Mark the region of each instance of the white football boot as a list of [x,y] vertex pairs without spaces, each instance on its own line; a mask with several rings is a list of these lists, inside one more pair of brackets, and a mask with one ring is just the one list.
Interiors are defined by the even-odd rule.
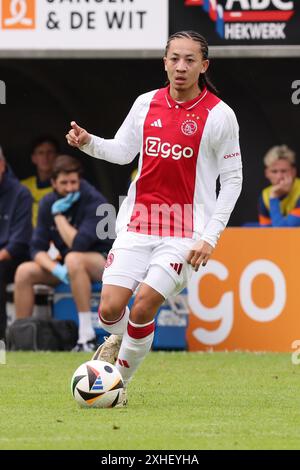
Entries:
[[127,390],[125,386],[124,387],[121,392],[120,395],[119,399],[115,407],[115,408],[119,408],[126,407],[128,403],[127,392]]
[[104,337],[104,342],[100,345],[93,355],[92,360],[98,360],[105,361],[114,365],[117,359],[122,340],[122,336],[113,334],[108,337]]
[[[114,365],[117,360],[118,355],[120,348],[122,340],[122,335],[116,335],[112,334],[108,337],[105,337],[103,342],[98,348],[93,355],[92,360],[96,360],[105,361]],[[119,408],[126,407],[128,403],[127,390],[125,386],[120,393],[119,399],[114,408]]]

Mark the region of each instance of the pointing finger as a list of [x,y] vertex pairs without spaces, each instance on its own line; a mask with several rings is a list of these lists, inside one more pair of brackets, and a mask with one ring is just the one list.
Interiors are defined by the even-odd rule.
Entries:
[[72,120],[71,125],[72,129],[73,129],[76,136],[78,137],[80,135],[81,129],[74,120],[73,122]]

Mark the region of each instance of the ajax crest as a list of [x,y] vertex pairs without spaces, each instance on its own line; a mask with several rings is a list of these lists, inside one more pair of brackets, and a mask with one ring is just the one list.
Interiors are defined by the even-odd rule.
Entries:
[[184,121],[181,127],[181,129],[184,135],[190,136],[195,134],[197,132],[198,128],[197,123],[193,120],[189,120],[191,119]]

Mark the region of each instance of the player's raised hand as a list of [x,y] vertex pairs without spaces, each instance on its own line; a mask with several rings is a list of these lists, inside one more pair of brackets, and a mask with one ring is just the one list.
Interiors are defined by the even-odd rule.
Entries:
[[214,248],[208,243],[202,240],[199,240],[193,247],[188,256],[187,261],[189,265],[190,263],[196,272],[197,272],[200,266],[205,266],[207,263],[212,253]]
[[75,121],[71,121],[71,128],[67,135],[66,136],[67,141],[70,146],[79,148],[80,147],[90,142],[91,137],[89,133],[84,129],[78,126],[78,125]]

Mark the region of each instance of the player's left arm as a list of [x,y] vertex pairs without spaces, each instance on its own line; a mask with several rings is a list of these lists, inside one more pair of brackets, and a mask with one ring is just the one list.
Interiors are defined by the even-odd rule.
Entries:
[[197,271],[200,265],[205,266],[213,251],[222,232],[226,226],[242,189],[242,165],[239,141],[239,127],[234,112],[227,106],[222,114],[218,113],[218,119],[211,123],[211,158],[215,159],[216,164],[220,178],[220,184],[221,186],[214,212],[204,229],[201,239],[195,244],[188,257],[188,261]]
[[192,264],[191,265],[197,273],[200,266],[205,266],[207,263],[214,249],[210,244],[203,240],[200,240],[194,245],[192,250],[189,253],[187,260],[188,264]]

